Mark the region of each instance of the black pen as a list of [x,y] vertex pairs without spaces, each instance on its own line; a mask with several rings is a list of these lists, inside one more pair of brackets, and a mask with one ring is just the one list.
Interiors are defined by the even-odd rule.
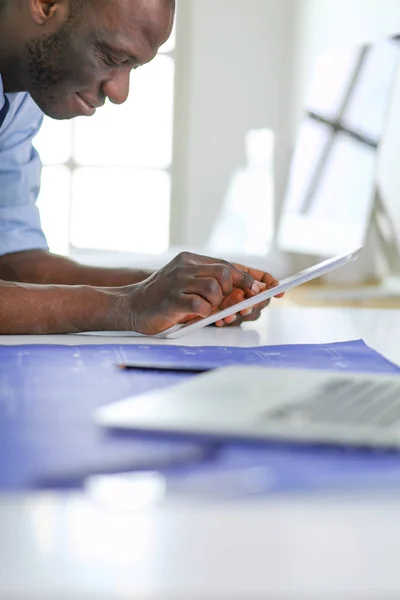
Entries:
[[170,365],[166,364],[156,365],[152,365],[137,363],[126,363],[124,364],[119,364],[118,367],[123,370],[133,370],[156,371],[166,371],[170,372],[183,373],[201,373],[209,371],[215,367],[197,366],[199,367],[180,365],[182,366]]

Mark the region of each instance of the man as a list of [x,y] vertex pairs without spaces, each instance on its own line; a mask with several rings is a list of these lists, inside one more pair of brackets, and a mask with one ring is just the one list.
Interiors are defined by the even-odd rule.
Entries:
[[[0,334],[32,334],[80,332],[90,330],[132,330],[146,334],[155,334],[194,316],[207,316],[217,307],[225,307],[277,283],[271,275],[215,259],[184,253],[154,274],[125,269],[113,270],[86,267],[48,252],[35,203],[39,191],[40,161],[31,143],[40,126],[43,113],[57,119],[68,119],[80,115],[93,115],[107,97],[114,103],[123,103],[128,97],[130,71],[150,62],[171,33],[174,15],[174,0],[0,0]],[[217,325],[231,324],[258,318],[264,303],[248,314],[233,316]]]

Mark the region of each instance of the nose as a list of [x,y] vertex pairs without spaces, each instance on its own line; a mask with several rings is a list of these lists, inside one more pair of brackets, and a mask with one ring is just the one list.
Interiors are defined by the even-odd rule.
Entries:
[[130,84],[130,69],[121,69],[116,70],[112,76],[104,82],[102,87],[104,95],[108,97],[112,103],[117,104],[123,104],[127,99],[129,94]]

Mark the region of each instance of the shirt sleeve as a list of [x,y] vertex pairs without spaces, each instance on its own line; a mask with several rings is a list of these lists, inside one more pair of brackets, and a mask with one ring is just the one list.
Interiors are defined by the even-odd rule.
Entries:
[[41,166],[38,154],[32,144],[32,140],[40,128],[43,118],[43,114],[28,94],[9,94],[10,108],[0,130],[0,255],[18,252],[33,249],[48,249],[47,243],[41,227],[39,213],[36,204],[40,186]]

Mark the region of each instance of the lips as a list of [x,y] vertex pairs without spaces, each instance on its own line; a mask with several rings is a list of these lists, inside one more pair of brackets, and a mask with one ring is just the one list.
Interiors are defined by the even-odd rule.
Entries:
[[96,108],[96,105],[92,102],[89,100],[84,96],[78,93],[77,94],[78,96],[92,108]]
[[96,107],[92,104],[85,98],[78,93],[75,93],[75,97],[77,106],[79,113],[83,115],[90,116],[94,115],[96,111]]

